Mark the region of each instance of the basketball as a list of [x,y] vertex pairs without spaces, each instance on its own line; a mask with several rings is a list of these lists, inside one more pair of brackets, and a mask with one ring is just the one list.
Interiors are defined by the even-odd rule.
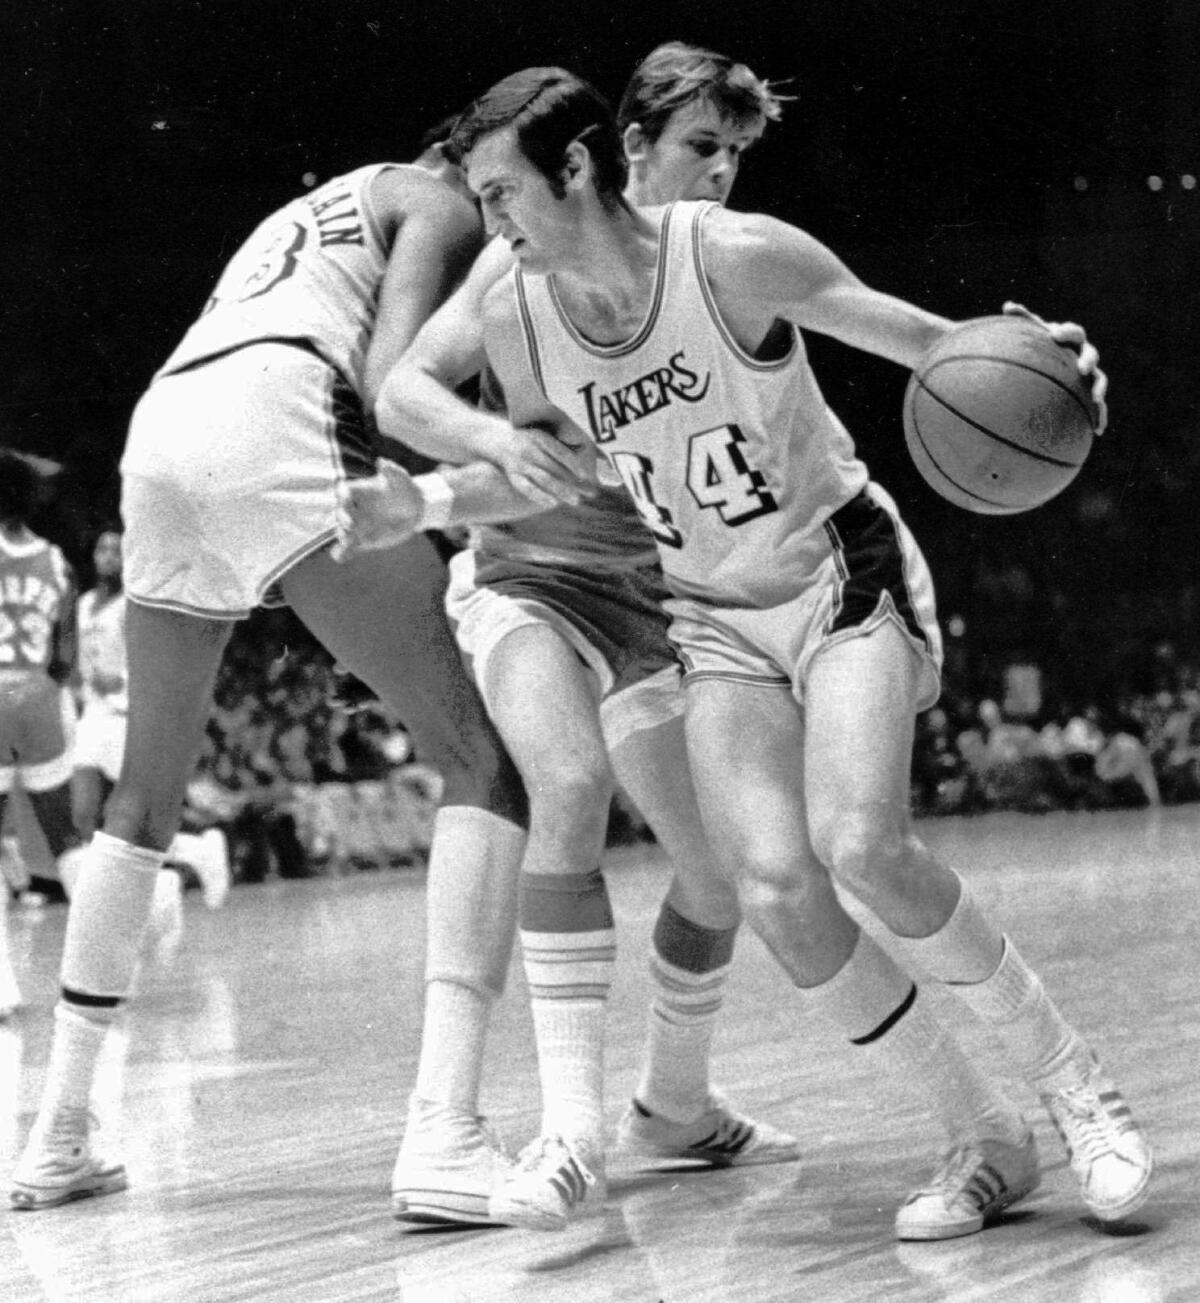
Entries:
[[919,473],[938,494],[964,509],[983,514],[1015,514],[1040,506],[1056,496],[1073,481],[1088,456],[1095,432],[1089,382],[1077,372],[1075,354],[1058,344],[1038,325],[1022,318],[1004,315],[973,319],[949,331],[911,376],[905,397],[903,416],[906,443]]

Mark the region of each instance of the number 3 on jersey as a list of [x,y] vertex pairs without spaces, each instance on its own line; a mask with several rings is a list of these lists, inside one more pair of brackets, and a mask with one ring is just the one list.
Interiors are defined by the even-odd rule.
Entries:
[[[729,424],[690,436],[687,463],[687,485],[698,507],[715,510],[726,525],[737,526],[777,510],[778,505],[761,472],[750,467],[743,453],[745,439],[737,425]],[[609,455],[642,518],[660,543],[677,548],[683,547],[684,540],[670,510],[656,500],[653,483],[653,463],[646,456],[620,450]]]

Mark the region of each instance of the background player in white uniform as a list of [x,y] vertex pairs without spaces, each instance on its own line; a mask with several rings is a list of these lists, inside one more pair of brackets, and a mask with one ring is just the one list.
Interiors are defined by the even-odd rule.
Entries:
[[[27,524],[35,509],[42,480],[29,460],[10,450],[0,448],[0,820],[18,778],[64,883],[70,882],[79,852],[79,840],[71,819],[69,710],[65,711],[64,683],[74,665],[74,578],[60,549],[34,533]],[[7,1017],[22,1001],[9,956],[7,937],[8,891],[5,887],[3,927],[0,931],[0,1017]]]
[[[98,537],[92,552],[97,585],[80,596],[76,610],[78,656],[76,679],[79,708],[73,759],[72,801],[75,826],[85,844],[90,841],[99,825],[105,803],[119,777],[126,736],[128,708],[125,626],[126,609],[122,573],[122,539],[119,530],[104,530]],[[212,909],[223,904],[231,882],[225,835],[215,827],[202,834],[176,833],[168,852],[169,864],[193,867],[199,879],[205,902]],[[171,915],[172,923],[156,919],[156,931],[176,939],[182,923],[181,898],[182,877],[172,868],[164,868],[157,878],[155,908]]]
[[[366,415],[383,373],[467,267],[480,245],[479,213],[438,151],[429,151],[416,166],[379,164],[334,179],[273,214],[252,234],[224,271],[206,308],[144,394],[134,413],[122,464],[129,714],[122,774],[87,854],[69,916],[54,1037],[41,1105],[11,1186],[14,1206],[32,1210],[124,1187],[124,1166],[100,1152],[87,1117],[91,1081],[106,1030],[129,993],[155,878],[178,825],[184,791],[197,754],[219,663],[234,621],[279,592],[337,659],[376,691],[413,735],[419,755],[446,778],[429,870],[429,898],[462,896],[492,927],[481,927],[454,981],[485,1009],[507,969],[514,890],[504,867],[516,862],[526,810],[523,789],[463,669],[443,612],[444,568],[428,540],[416,536],[399,551],[362,554],[340,565],[328,553],[338,529],[336,490],[346,478],[373,471],[376,447]],[[499,496],[526,513],[531,505],[492,467],[448,473],[464,503],[482,482],[491,507]],[[431,961],[445,948],[431,926]],[[542,501],[578,500],[573,489]]]
[[[708,833],[738,874],[743,911],[802,993],[801,1006],[884,1055],[892,1072],[924,1095],[949,1132],[952,1149],[933,1179],[897,1212],[900,1238],[940,1238],[978,1231],[990,1215],[1036,1188],[1040,1175],[1032,1134],[1019,1112],[979,1073],[927,1011],[907,970],[860,930],[836,897],[835,878],[879,915],[901,957],[941,979],[996,1030],[1063,1135],[1088,1206],[1105,1220],[1126,1216],[1145,1200],[1152,1164],[1149,1147],[1083,1039],[1066,1024],[1014,947],[985,915],[954,872],[934,859],[912,831],[907,794],[915,712],[936,692],[938,654],[929,577],[888,499],[872,487],[845,430],[823,403],[795,328],[803,325],[912,368],[953,323],[864,286],[831,252],[794,226],[706,205],[636,211],[624,204],[613,178],[618,139],[609,111],[596,93],[562,70],[532,69],[497,84],[463,116],[453,136],[487,220],[513,248],[521,272],[501,281],[484,303],[488,355],[500,361],[526,350],[547,398],[592,437],[623,478],[656,537],[673,596],[673,635],[687,664],[688,744]],[[420,392],[424,417],[453,423],[465,451],[509,464],[515,436],[500,419],[459,405],[434,382]],[[1096,354],[1079,327],[1053,327],[1057,340],[1080,347],[1079,365],[1103,399]],[[553,1208],[556,1198],[528,1170],[511,1196]]]
[[[663,583],[653,541],[619,482],[612,479],[586,504],[472,532],[472,547],[452,559],[448,609],[483,696],[531,794],[531,826],[522,879],[521,927],[535,1019],[540,1027],[544,1145],[553,1161],[571,1167],[565,1143],[589,1153],[588,1170],[599,1172],[604,1141],[603,1054],[605,1005],[615,965],[615,930],[600,865],[612,791],[610,763],[677,869],[654,930],[648,1054],[636,1092],[617,1129],[620,1148],[660,1158],[744,1165],[797,1158],[795,1138],[738,1113],[712,1092],[708,1077],[711,1036],[731,964],[739,916],[735,889],[706,842],[686,763],[678,661],[667,639]],[[657,50],[635,71],[626,100],[629,142],[640,163],[628,196],[635,204],[666,191],[726,198],[741,154],[780,111],[775,95],[749,69],[713,53],[675,44]],[[456,316],[477,332],[479,298],[463,294],[455,298]],[[429,1178],[407,1173],[404,1146],[396,1170],[401,1192]],[[484,406],[502,407],[493,372],[484,384]],[[492,1206],[496,1220],[521,1220],[520,1208]]]

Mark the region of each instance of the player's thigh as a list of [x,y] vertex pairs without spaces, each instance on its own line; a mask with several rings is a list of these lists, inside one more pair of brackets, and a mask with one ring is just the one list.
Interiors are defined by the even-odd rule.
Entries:
[[232,622],[198,617],[130,602],[126,614],[129,714],[121,776],[106,808],[105,831],[138,844],[164,849],[175,832],[187,784],[196,760],[211,707],[215,678],[233,627]]
[[805,814],[805,720],[786,688],[752,685],[723,677],[693,679],[687,686],[686,733],[693,778],[706,833],[716,853],[729,865],[757,864],[765,871],[798,872],[808,855],[809,840]]
[[668,894],[669,902],[689,919],[708,927],[723,928],[737,924],[739,917],[734,879],[708,841],[689,763],[683,717],[679,715],[661,724],[629,733],[609,751],[616,778],[642,815],[659,845],[670,859],[675,872]]
[[864,636],[844,639],[826,646],[811,660],[804,686],[806,728],[805,761],[809,820],[819,846],[831,824],[848,815],[869,819],[881,829],[902,830],[908,826],[909,786],[916,711],[921,688],[922,660],[896,624],[886,621]]
[[611,772],[599,719],[599,687],[595,675],[563,635],[550,624],[533,622],[520,625],[503,636],[487,657],[485,691],[491,713],[532,794],[567,790],[590,795],[595,802],[607,804],[611,791]]
[[[494,808],[497,784],[502,788],[517,786],[504,748],[465,669],[444,611],[446,569],[429,541],[421,536],[396,549],[365,553],[339,563],[322,550],[291,569],[281,580],[285,597],[301,620],[341,664],[370,686],[396,715],[413,737],[418,756],[441,771],[447,782],[445,804],[469,803]],[[473,783],[482,789],[474,798],[468,789]],[[519,803],[515,792],[510,792],[508,805]],[[515,809],[494,811],[515,816]]]

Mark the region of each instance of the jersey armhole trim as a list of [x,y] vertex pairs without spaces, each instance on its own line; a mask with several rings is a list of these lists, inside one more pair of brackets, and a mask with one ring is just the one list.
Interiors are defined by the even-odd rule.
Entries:
[[543,398],[553,405],[546,388],[540,354],[537,342],[525,279],[519,267],[514,267],[512,271],[515,286],[519,317],[527,356],[534,379]]
[[753,357],[739,344],[726,324],[713,295],[704,263],[701,232],[703,220],[708,213],[719,206],[711,202],[705,204],[694,213],[691,225],[691,246],[698,284],[710,317],[726,346],[738,361],[754,372],[769,373],[783,370],[795,359],[797,351],[797,328],[791,324],[790,346],[781,357],[764,361]]

